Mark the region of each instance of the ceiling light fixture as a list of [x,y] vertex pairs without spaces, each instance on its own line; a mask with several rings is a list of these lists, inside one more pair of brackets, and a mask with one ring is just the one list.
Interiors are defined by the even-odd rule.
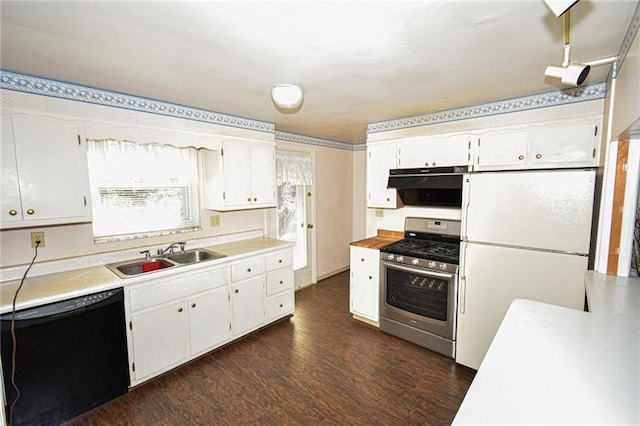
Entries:
[[[560,79],[563,84],[575,86],[579,86],[584,83],[589,73],[592,66],[599,66],[613,63],[617,60],[617,56],[610,57],[581,63],[571,63],[570,57],[571,45],[571,10],[567,8],[564,18],[564,58],[562,66],[557,66],[549,65],[545,70],[545,76]],[[573,3],[567,7],[570,8]]]
[[279,108],[287,110],[291,110],[299,108],[303,102],[304,94],[302,89],[300,86],[289,84],[279,84],[273,86],[271,89],[271,97],[275,105]]

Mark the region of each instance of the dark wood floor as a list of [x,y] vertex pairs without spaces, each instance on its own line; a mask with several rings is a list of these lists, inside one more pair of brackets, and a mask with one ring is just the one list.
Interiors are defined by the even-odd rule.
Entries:
[[474,371],[458,365],[452,360],[381,332],[375,328],[352,319],[348,308],[349,274],[345,272],[296,293],[296,313],[291,319],[282,321],[136,388],[119,398],[71,421],[68,425],[124,425],[295,424],[450,424],[473,378]]

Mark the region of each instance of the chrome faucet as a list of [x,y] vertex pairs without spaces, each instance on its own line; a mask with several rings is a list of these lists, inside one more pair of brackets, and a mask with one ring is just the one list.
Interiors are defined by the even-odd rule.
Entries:
[[158,249],[157,251],[157,255],[162,255],[168,252],[172,254],[174,253],[174,247],[175,247],[179,246],[182,253],[186,250],[185,249],[186,242],[174,242],[164,249]]

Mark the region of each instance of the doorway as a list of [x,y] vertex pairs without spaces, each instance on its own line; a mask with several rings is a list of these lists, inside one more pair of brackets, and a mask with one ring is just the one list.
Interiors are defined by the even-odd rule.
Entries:
[[309,285],[315,282],[314,269],[314,251],[313,205],[314,201],[313,184],[313,158],[311,153],[286,151],[278,151],[276,155],[276,170],[278,193],[277,222],[277,239],[294,242],[294,263],[295,287],[298,289]]

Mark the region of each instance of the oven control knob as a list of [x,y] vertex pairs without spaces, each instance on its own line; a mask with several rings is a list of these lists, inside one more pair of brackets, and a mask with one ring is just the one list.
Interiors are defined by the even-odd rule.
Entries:
[[397,262],[402,262],[404,261],[404,257],[402,256],[398,256],[396,259]]
[[436,262],[432,261],[430,261],[429,263],[428,261],[428,267],[430,268],[434,268],[435,270],[436,266]]
[[441,270],[446,271],[447,267],[448,266],[444,263],[442,263],[439,265]]
[[392,254],[390,254],[387,256],[387,260],[393,261],[395,258],[396,257]]
[[419,259],[415,258],[417,259],[413,259],[411,263],[414,265],[419,265],[420,262]]

